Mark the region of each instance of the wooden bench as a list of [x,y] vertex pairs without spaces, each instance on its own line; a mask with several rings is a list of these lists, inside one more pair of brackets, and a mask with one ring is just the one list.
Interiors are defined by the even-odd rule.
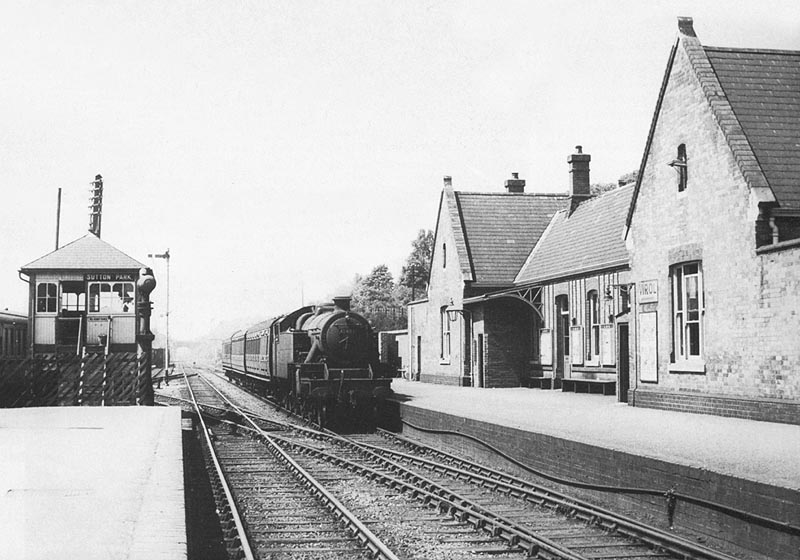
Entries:
[[565,378],[561,380],[562,392],[591,393],[600,393],[604,395],[616,395],[616,380],[610,380],[589,379],[569,378]]
[[530,377],[528,385],[531,388],[549,389],[553,389],[553,379],[550,377]]

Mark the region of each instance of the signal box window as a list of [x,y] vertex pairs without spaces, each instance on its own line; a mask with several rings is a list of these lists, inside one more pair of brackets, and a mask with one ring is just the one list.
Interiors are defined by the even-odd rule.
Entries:
[[39,283],[37,287],[36,306],[37,313],[53,313],[57,311],[57,301],[58,287],[56,283]]
[[89,311],[94,312],[120,314],[134,312],[134,283],[110,283],[102,282],[90,284],[89,289]]

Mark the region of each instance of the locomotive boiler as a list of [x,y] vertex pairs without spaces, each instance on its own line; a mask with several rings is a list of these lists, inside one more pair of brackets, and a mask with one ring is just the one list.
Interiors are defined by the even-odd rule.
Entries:
[[393,373],[387,365],[379,363],[374,333],[368,321],[361,315],[350,310],[350,297],[337,297],[328,305],[303,307],[292,312],[263,322],[233,334],[230,339],[223,342],[222,357],[223,370],[227,377],[262,394],[271,396],[286,406],[315,420],[322,425],[342,425],[346,423],[372,423],[383,401],[391,392],[390,384]]

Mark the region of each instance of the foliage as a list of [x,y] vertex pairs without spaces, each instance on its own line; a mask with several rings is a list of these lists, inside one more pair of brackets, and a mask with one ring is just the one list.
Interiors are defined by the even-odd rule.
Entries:
[[593,197],[633,182],[637,180],[638,174],[638,170],[634,170],[621,176],[616,183],[595,183],[590,185],[590,192]]
[[396,284],[386,264],[377,265],[368,276],[357,275],[354,284],[352,300],[353,309],[364,315],[376,330],[394,330],[407,328],[406,306],[408,302],[424,295],[426,290],[433,245],[433,232],[429,230],[419,230],[416,238],[412,243],[412,250],[403,267],[399,279]]
[[426,291],[434,239],[434,233],[430,230],[419,230],[417,237],[412,243],[412,251],[406,260],[406,264],[403,266],[398,284],[398,296],[404,305],[423,295]]
[[404,305],[396,299],[394,280],[387,266],[383,264],[377,266],[366,277],[357,276],[352,299],[352,306],[354,310],[364,315],[370,322],[375,330],[391,330],[405,328],[406,324]]

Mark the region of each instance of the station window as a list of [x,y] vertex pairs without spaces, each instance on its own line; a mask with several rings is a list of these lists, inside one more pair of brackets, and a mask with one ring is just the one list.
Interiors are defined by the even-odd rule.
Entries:
[[673,266],[670,271],[672,303],[672,363],[676,362],[702,358],[703,325],[702,318],[704,311],[702,269],[700,261]]
[[102,282],[89,284],[89,312],[112,313],[134,313],[135,308],[134,303],[134,283],[111,283]]
[[586,321],[588,342],[587,347],[587,360],[591,361],[599,359],[600,347],[600,313],[598,291],[592,290],[587,293],[586,312],[587,316]]
[[447,306],[443,306],[440,310],[441,338],[441,349],[440,358],[443,360],[449,360],[451,351],[450,342],[450,322],[447,313]]
[[686,148],[685,144],[680,144],[677,149],[677,158],[674,163],[674,166],[678,174],[678,192],[683,192],[687,189],[688,172]]
[[37,284],[36,307],[37,312],[42,313],[57,312],[57,301],[58,287],[56,283],[43,283],[45,282]]

